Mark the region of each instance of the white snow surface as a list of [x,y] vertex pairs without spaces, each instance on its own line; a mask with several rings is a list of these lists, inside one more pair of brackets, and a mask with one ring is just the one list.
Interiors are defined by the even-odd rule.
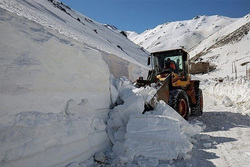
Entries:
[[240,77],[236,79],[234,78],[227,77],[221,82],[211,80],[207,80],[207,81],[204,86],[203,90],[207,93],[213,95],[219,99],[221,99],[222,104],[226,107],[233,107],[237,108],[237,112],[245,115],[250,113],[250,80],[245,78],[246,77]]
[[[109,114],[110,117],[107,123],[107,131],[110,139],[113,145],[112,149],[112,153],[118,158],[126,156],[128,162],[135,163],[140,156],[144,161],[148,163],[152,160],[156,163],[150,164],[153,166],[157,166],[161,160],[162,161],[181,159],[189,157],[187,153],[191,151],[193,146],[192,142],[196,141],[193,137],[201,132],[201,127],[194,124],[190,124],[180,116],[177,112],[162,101],[160,101],[155,110],[153,110],[142,115],[144,108],[144,104],[150,94],[146,93],[150,89],[155,89],[153,88],[137,88],[132,85],[130,81],[123,77],[124,78],[118,78],[113,82],[119,93],[117,104],[120,99],[123,103],[116,106]],[[116,166],[119,165],[113,162],[112,165]],[[116,94],[113,95],[117,98]]]
[[223,26],[221,29],[216,31],[207,38],[205,39],[190,52],[190,54],[194,56],[200,52],[205,50],[217,41],[219,41],[221,37],[222,38],[236,30],[241,27],[241,26],[246,24],[250,22],[250,14],[247,15],[242,18],[236,19],[235,20],[235,21],[228,25]]
[[170,22],[164,23],[166,24],[159,25],[152,29],[144,31],[144,32],[136,36],[135,34],[130,32],[128,37],[134,42],[140,46],[144,48],[150,52],[153,52],[174,49],[182,47],[188,50],[194,47],[200,42],[207,38],[224,27],[234,22],[239,19],[234,19],[217,15],[212,16],[197,16],[190,20]]
[[109,84],[109,69],[107,64],[102,58],[101,53],[87,46],[83,46],[69,38],[33,22],[28,21],[22,17],[18,17],[6,11],[1,8],[1,26],[1,36],[0,45],[1,49],[0,74],[0,104],[1,108],[0,117],[0,166],[54,166],[65,165],[70,161],[87,159],[96,152],[101,150],[105,150],[109,142],[106,132],[106,127],[103,121],[109,110],[110,99]]
[[[85,16],[71,9],[64,5],[60,5],[59,1],[55,0],[54,2],[56,2],[66,10],[66,13],[54,7],[49,1],[45,0],[10,0],[1,0],[1,7],[5,9],[15,13],[20,16],[22,16],[32,21],[34,21],[46,27],[57,31],[82,43],[87,44],[95,48],[106,52],[110,54],[114,54],[124,59],[141,65],[146,64],[145,56],[147,56],[147,54],[143,52],[125,37],[121,35],[109,26],[96,22]],[[80,21],[76,20],[80,18]]]
[[[201,117],[191,118],[189,123],[181,117],[170,107],[161,101],[154,110],[141,114],[144,109],[144,103],[150,99],[156,91],[153,87],[135,88],[132,83],[139,75],[144,76],[147,71],[145,66],[148,53],[141,48],[135,45],[124,36],[113,26],[96,22],[71,9],[58,1],[53,2],[65,10],[59,9],[47,0],[0,0],[0,51],[0,162],[0,166],[6,167],[13,166],[23,167],[30,166],[46,167],[51,166],[81,167],[86,166],[218,166],[248,166],[250,154],[249,149],[250,117],[250,81],[242,76],[235,79],[228,77],[221,83],[214,80],[222,71],[218,70],[209,74],[194,76],[204,81],[201,83],[204,94],[204,113]],[[234,29],[249,21],[248,17],[241,19],[232,19],[219,16],[199,16],[190,21],[177,22],[171,23],[177,31],[183,27],[182,23],[192,29],[195,22],[197,32],[202,27],[209,27],[204,36],[200,36],[190,43],[190,49],[196,43],[227,25],[232,24]],[[248,48],[249,34],[238,42],[222,47],[233,53],[233,45],[246,56],[240,57],[239,62],[246,62],[250,53],[242,48]],[[228,65],[233,58],[228,60],[223,72],[225,77],[231,69]],[[217,19],[215,26],[208,24]],[[216,60],[223,65],[223,58]],[[180,40],[192,34],[188,32]],[[214,54],[220,53],[218,49],[213,50]],[[167,49],[159,44],[160,49]]]
[[[250,21],[250,13],[242,18],[241,18],[229,25],[222,28],[218,31],[204,40],[198,45],[191,50],[190,53],[191,57],[194,57],[197,53],[204,52],[200,58],[204,62],[209,62],[217,66],[215,72],[211,73],[209,77],[219,77],[224,78],[228,76],[233,77],[246,76],[246,69],[249,70],[249,65],[241,65],[244,63],[250,62]],[[221,42],[221,43],[216,46],[216,42]]]
[[[128,38],[140,46],[152,53],[153,52],[161,51],[179,48],[183,48],[189,52],[191,58],[195,57],[198,54],[200,54],[198,61],[207,62],[216,66],[216,70],[207,77],[211,78],[220,77],[224,78],[228,76],[232,77],[246,76],[246,66],[242,66],[242,64],[250,61],[250,14],[248,14],[241,18],[230,18],[218,15],[210,16],[197,16],[190,20],[170,22],[161,25],[137,35],[131,32],[128,32]],[[233,62],[237,72],[235,72],[235,68],[231,67]],[[249,64],[248,69],[249,71]]]
[[[109,140],[106,130],[106,122],[111,102],[110,95],[110,75],[120,76],[124,75],[133,80],[146,72],[144,65],[148,54],[133,43],[120,33],[100,23],[94,21],[58,2],[53,1],[62,7],[66,12],[57,8],[50,2],[46,0],[0,0],[0,37],[0,48],[1,52],[0,59],[0,148],[0,166],[65,166],[71,162],[86,160],[97,152],[106,150],[109,145]],[[122,68],[118,69],[116,64],[121,64]],[[80,18],[81,22],[76,19]]]

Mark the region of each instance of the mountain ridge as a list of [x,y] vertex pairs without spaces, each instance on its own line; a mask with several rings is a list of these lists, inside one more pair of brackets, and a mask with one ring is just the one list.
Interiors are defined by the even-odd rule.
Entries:
[[[162,50],[166,50],[183,47],[188,50],[194,47],[199,43],[217,31],[230,24],[237,20],[227,17],[216,15],[212,16],[208,16],[204,15],[205,16],[197,16],[190,20],[178,21],[172,22],[168,22],[157,26],[153,29],[145,31],[137,36],[134,35],[132,39],[130,31],[128,38],[140,46],[151,52]],[[168,40],[168,43],[164,42]]]
[[174,49],[179,48],[183,48],[188,51],[192,60],[197,61],[209,62],[217,66],[217,69],[210,76],[217,77],[224,77],[228,75],[230,76],[234,75],[230,70],[233,62],[235,62],[240,75],[245,75],[245,71],[241,65],[250,60],[250,47],[250,39],[249,31],[250,19],[250,14],[248,14],[241,18],[230,18],[223,16],[216,15],[212,16],[197,16],[190,20],[170,22],[156,26],[154,29],[149,30],[137,35],[132,32],[127,33],[129,38],[140,46],[151,52]]

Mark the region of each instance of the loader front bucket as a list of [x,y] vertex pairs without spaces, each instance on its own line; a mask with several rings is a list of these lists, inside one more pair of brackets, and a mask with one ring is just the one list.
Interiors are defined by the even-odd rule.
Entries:
[[153,110],[157,105],[160,100],[162,100],[167,104],[168,104],[169,96],[169,89],[170,77],[171,75],[169,74],[164,81],[159,83],[159,84],[156,88],[157,90],[155,94],[156,95],[153,95],[152,99],[145,103],[145,108],[143,113],[147,112],[145,111]]

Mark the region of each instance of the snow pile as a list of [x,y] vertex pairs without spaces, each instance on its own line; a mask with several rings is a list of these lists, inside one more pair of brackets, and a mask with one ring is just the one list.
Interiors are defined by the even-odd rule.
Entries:
[[245,78],[246,77],[240,77],[236,79],[234,78],[227,77],[221,82],[208,81],[204,87],[204,90],[208,93],[213,94],[216,96],[220,97],[222,100],[222,104],[227,107],[236,106],[241,106],[243,107],[243,111],[241,112],[245,113],[249,112],[250,108],[250,80]]
[[114,98],[117,98],[116,104],[118,103],[109,114],[110,118],[107,123],[107,131],[110,139],[113,145],[112,150],[112,155],[120,158],[120,161],[127,161],[139,164],[145,161],[153,166],[157,166],[159,159],[164,161],[184,158],[185,159],[191,157],[187,154],[192,150],[192,142],[197,142],[193,137],[201,132],[201,128],[199,126],[190,124],[185,120],[174,110],[162,101],[157,105],[156,109],[146,113],[143,116],[144,104],[148,98],[145,89],[154,89],[152,88],[136,88],[124,77],[117,79],[113,80],[114,86],[120,94],[113,94]]
[[133,92],[134,87],[128,79],[124,77],[119,79],[117,79],[112,82],[119,93],[119,94],[118,98],[115,94],[112,94],[112,98],[114,95],[117,99],[117,103],[121,103],[120,104],[113,108],[113,109],[109,114],[110,118],[107,123],[107,131],[109,135],[109,137],[111,141],[114,145],[112,151],[117,155],[121,155],[125,153],[124,142],[125,139],[124,136],[126,133],[126,126],[129,120],[131,115],[137,114],[141,114],[143,112],[144,108],[144,100]]

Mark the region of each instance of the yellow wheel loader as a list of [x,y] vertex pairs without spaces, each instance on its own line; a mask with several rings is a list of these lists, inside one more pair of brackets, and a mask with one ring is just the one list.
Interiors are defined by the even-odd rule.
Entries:
[[170,50],[152,53],[148,60],[148,65],[152,64],[152,70],[149,71],[147,79],[145,81],[141,76],[135,83],[138,87],[153,86],[155,87],[157,91],[150,101],[145,104],[145,108],[144,112],[154,109],[159,101],[162,100],[169,105],[179,113],[184,119],[188,120],[189,115],[193,115],[198,116],[202,115],[203,109],[203,98],[202,91],[199,87],[200,80],[192,80],[189,71],[189,56],[187,52],[182,49],[176,49],[174,50]]

